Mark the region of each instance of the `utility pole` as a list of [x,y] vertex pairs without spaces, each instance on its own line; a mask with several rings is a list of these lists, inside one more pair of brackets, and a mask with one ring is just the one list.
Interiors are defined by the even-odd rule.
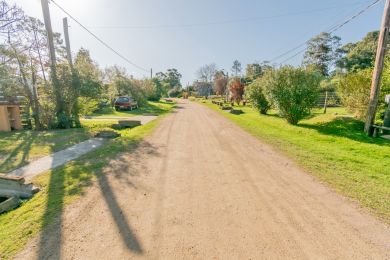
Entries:
[[81,86],[79,78],[73,66],[72,56],[71,52],[69,34],[68,27],[69,29],[67,17],[63,17],[63,26],[65,42],[67,55],[68,62],[71,70],[72,76],[72,84],[74,92],[73,105],[72,113],[74,118],[75,126],[77,127],[81,127],[80,121],[79,118],[79,102],[78,104],[79,91]]
[[153,69],[151,67],[150,72],[150,78],[153,79]]
[[50,13],[49,9],[48,0],[41,0],[42,9],[44,18],[45,27],[47,32],[48,44],[50,54],[51,64],[54,68],[56,63],[55,49],[54,44],[52,27],[51,22]]
[[64,35],[66,47],[67,57],[70,67],[73,69],[72,57],[71,52],[69,36],[68,25],[67,17],[64,17],[63,20],[63,25]]
[[[41,0],[42,9],[44,18],[45,27],[47,32],[48,44],[49,51],[50,55],[51,65],[50,63],[51,71],[51,77],[53,85],[56,101],[56,115],[58,120],[60,121],[61,117],[65,116],[65,109],[60,89],[56,71],[56,59],[54,42],[53,38],[53,34],[49,9],[48,0]],[[66,122],[65,128],[69,128],[69,126]]]
[[373,132],[371,125],[374,123],[377,107],[380,90],[380,81],[384,63],[384,59],[386,51],[387,40],[389,32],[390,20],[390,0],[386,0],[383,14],[381,27],[379,36],[378,41],[378,45],[376,55],[375,65],[373,74],[372,79],[370,97],[369,104],[367,112],[365,125],[364,130],[367,135],[372,136]]

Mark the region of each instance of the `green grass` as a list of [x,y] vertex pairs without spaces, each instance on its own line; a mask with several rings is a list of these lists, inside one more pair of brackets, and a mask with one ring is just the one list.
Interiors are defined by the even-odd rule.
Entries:
[[78,129],[55,130],[45,131],[27,131],[5,132],[0,132],[0,172],[8,172],[24,165],[30,161],[49,154],[53,152],[58,151],[87,139],[90,137],[89,129],[85,128],[80,128]]
[[[108,122],[99,122],[91,120],[82,120],[83,128],[75,129],[36,131],[0,132],[0,173],[6,173],[23,166],[29,162],[57,151],[62,150],[70,146],[90,138],[99,130],[103,127],[109,128],[110,120],[104,120]],[[116,111],[108,107],[105,112],[100,113],[99,116],[130,116],[141,115],[150,113],[159,115],[168,112],[174,104],[161,101],[159,102],[149,102],[144,106],[136,110],[130,111]]]
[[285,153],[308,171],[341,193],[355,200],[388,223],[390,223],[390,142],[384,139],[367,137],[363,132],[363,123],[347,116],[343,108],[329,108],[327,114],[323,114],[321,110],[316,110],[311,118],[302,121],[296,126],[289,125],[273,111],[268,115],[261,115],[251,107],[240,107],[245,113],[241,115],[233,115],[223,111],[208,101],[204,104],[217,111],[224,116],[230,119],[247,131],[263,141],[272,145]]
[[[45,236],[45,233],[49,226],[55,224],[59,231],[61,230],[61,223],[56,223],[61,220],[61,215],[64,207],[82,197],[88,187],[96,180],[105,181],[104,175],[102,171],[103,167],[107,166],[110,160],[113,159],[123,152],[130,152],[136,148],[140,141],[156,127],[160,119],[157,119],[145,125],[131,129],[125,129],[120,131],[121,137],[107,141],[103,146],[79,158],[53,170],[47,172],[34,178],[32,182],[41,188],[41,191],[32,198],[13,211],[0,215],[0,259],[10,259],[19,251],[24,247],[29,240],[41,232],[41,236]],[[109,127],[111,123],[102,121],[92,121],[84,123],[91,133]],[[165,112],[169,111],[174,105],[170,103]]]
[[139,115],[150,114],[159,114],[166,113],[171,108],[172,104],[173,103],[168,103],[164,101],[160,101],[156,102],[149,102],[145,105],[141,106],[137,109],[129,111],[125,110],[116,111],[116,110],[110,107],[105,108],[101,111],[97,113],[92,114],[92,116],[101,117],[111,116],[116,117],[127,117]]

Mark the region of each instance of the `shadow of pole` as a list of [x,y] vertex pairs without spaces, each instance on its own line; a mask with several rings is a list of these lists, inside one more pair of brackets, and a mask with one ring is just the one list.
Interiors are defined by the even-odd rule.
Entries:
[[[65,191],[64,180],[64,176],[65,172],[63,171],[56,172],[52,171],[51,173],[50,180],[48,186],[48,191],[46,207],[42,222],[43,227],[43,231],[41,233],[39,246],[38,259],[60,259],[61,253],[62,231],[62,217],[64,201]],[[52,223],[54,218],[56,220]]]
[[[40,235],[39,246],[37,255],[37,259],[60,259],[61,255],[63,238],[62,231],[63,220],[62,217],[64,209],[64,200],[66,195],[71,194],[82,194],[83,186],[90,186],[90,178],[95,175],[102,193],[111,215],[118,229],[124,243],[128,249],[138,255],[143,254],[143,249],[135,234],[132,230],[126,218],[125,214],[122,210],[108,181],[107,175],[101,169],[94,171],[88,168],[95,164],[82,161],[77,167],[70,171],[66,168],[62,168],[57,170],[52,170],[49,182],[47,187],[48,191],[45,211],[42,217],[42,224],[43,228]],[[64,185],[73,181],[77,181],[77,185],[73,189]],[[133,150],[138,148],[139,140],[131,145]],[[81,172],[89,172],[88,176],[79,176]],[[111,158],[103,158],[106,163]],[[52,164],[55,164],[56,159],[54,156]],[[127,163],[125,167],[130,167]],[[118,176],[113,176],[117,178]]]
[[102,191],[103,196],[110,210],[111,215],[114,220],[116,224],[123,241],[129,250],[133,251],[137,254],[142,254],[143,250],[141,245],[133,231],[131,229],[122,210],[119,205],[111,188],[108,182],[106,174],[103,173],[97,176],[99,185]]

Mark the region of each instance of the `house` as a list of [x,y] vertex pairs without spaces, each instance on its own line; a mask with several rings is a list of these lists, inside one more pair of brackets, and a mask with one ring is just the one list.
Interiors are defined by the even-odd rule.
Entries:
[[4,131],[19,130],[23,128],[20,113],[20,104],[15,100],[10,100],[3,98],[5,97],[0,96],[0,131]]

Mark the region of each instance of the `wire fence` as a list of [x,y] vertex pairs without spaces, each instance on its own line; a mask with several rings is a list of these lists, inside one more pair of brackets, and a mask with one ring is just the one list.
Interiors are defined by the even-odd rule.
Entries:
[[337,107],[341,106],[341,101],[339,97],[335,91],[328,91],[326,92],[321,92],[318,99],[317,104],[318,107],[323,107],[325,106],[325,102],[326,100],[327,107]]

